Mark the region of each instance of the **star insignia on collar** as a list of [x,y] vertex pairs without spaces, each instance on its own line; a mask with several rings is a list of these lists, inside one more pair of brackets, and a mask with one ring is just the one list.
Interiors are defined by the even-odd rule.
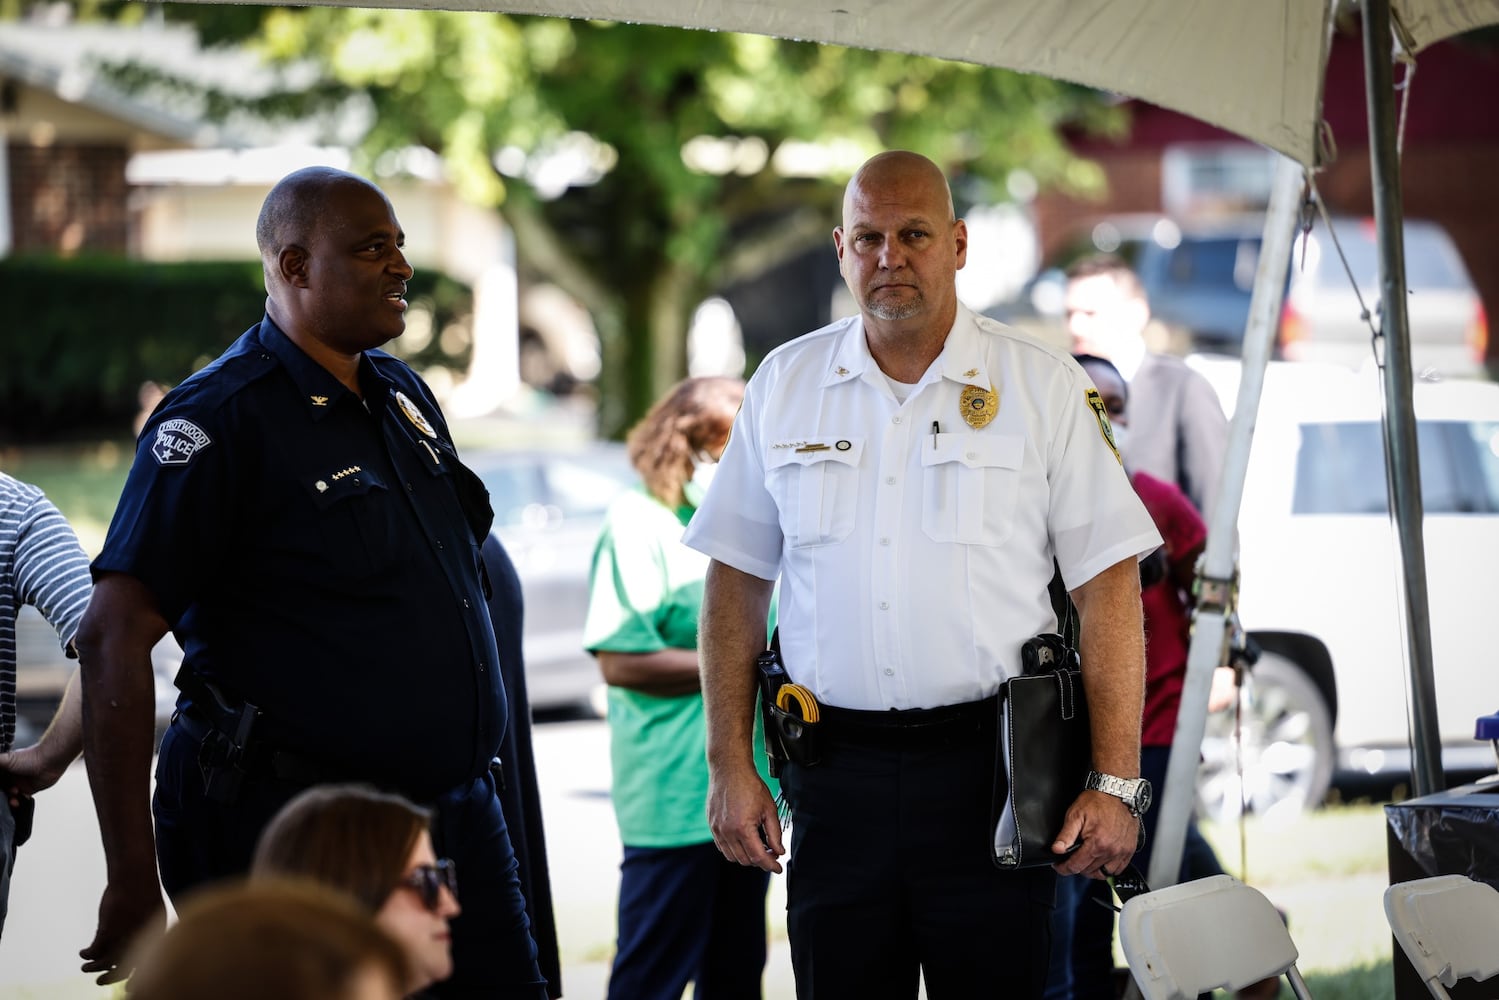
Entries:
[[310,398],[311,402],[316,406],[326,406],[329,400],[329,397],[321,395],[311,395]]
[[835,369],[835,373],[839,376],[845,376],[849,374],[849,370],[844,367],[840,366]]
[[963,378],[973,378],[977,376],[978,372],[977,368],[971,368],[961,374]]

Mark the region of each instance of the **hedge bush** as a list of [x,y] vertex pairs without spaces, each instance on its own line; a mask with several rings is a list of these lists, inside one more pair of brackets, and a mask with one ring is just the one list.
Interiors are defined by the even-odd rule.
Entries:
[[[126,435],[137,410],[139,387],[148,380],[173,385],[213,359],[263,315],[265,294],[259,261],[154,263],[107,258],[16,257],[0,261],[0,301],[11,302],[11,319],[0,332],[0,444]],[[434,327],[440,331],[471,313],[470,289],[444,275],[423,270],[409,284],[409,301],[431,313]],[[470,349],[467,339],[451,355],[442,348],[443,338],[435,336],[411,361],[423,368],[436,364],[466,369]]]

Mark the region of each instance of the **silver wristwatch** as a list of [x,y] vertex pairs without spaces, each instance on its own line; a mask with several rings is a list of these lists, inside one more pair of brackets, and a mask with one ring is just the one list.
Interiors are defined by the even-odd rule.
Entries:
[[1090,770],[1085,779],[1085,789],[1099,791],[1119,798],[1127,805],[1132,815],[1138,817],[1148,810],[1152,801],[1152,790],[1150,782],[1143,778],[1126,779],[1108,774]]

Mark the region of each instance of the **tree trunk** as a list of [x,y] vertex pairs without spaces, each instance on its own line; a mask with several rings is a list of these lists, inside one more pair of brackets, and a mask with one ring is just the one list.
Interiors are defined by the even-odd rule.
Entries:
[[687,372],[686,341],[691,314],[701,296],[701,281],[693,268],[662,257],[648,280],[633,287],[620,301],[620,308],[594,317],[601,337],[602,370],[599,381],[599,436],[618,439]]
[[621,302],[595,310],[592,317],[600,340],[601,369],[597,382],[597,434],[602,438],[619,440],[634,422],[630,415],[635,407],[629,396],[631,385],[637,380],[632,372],[634,351],[627,332],[630,322],[625,304]]

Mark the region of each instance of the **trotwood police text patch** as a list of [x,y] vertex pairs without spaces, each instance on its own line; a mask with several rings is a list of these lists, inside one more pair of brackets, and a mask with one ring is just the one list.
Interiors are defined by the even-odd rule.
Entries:
[[210,437],[200,428],[189,420],[177,418],[165,421],[157,427],[155,439],[151,446],[151,453],[160,465],[186,465],[200,451],[212,443]]

